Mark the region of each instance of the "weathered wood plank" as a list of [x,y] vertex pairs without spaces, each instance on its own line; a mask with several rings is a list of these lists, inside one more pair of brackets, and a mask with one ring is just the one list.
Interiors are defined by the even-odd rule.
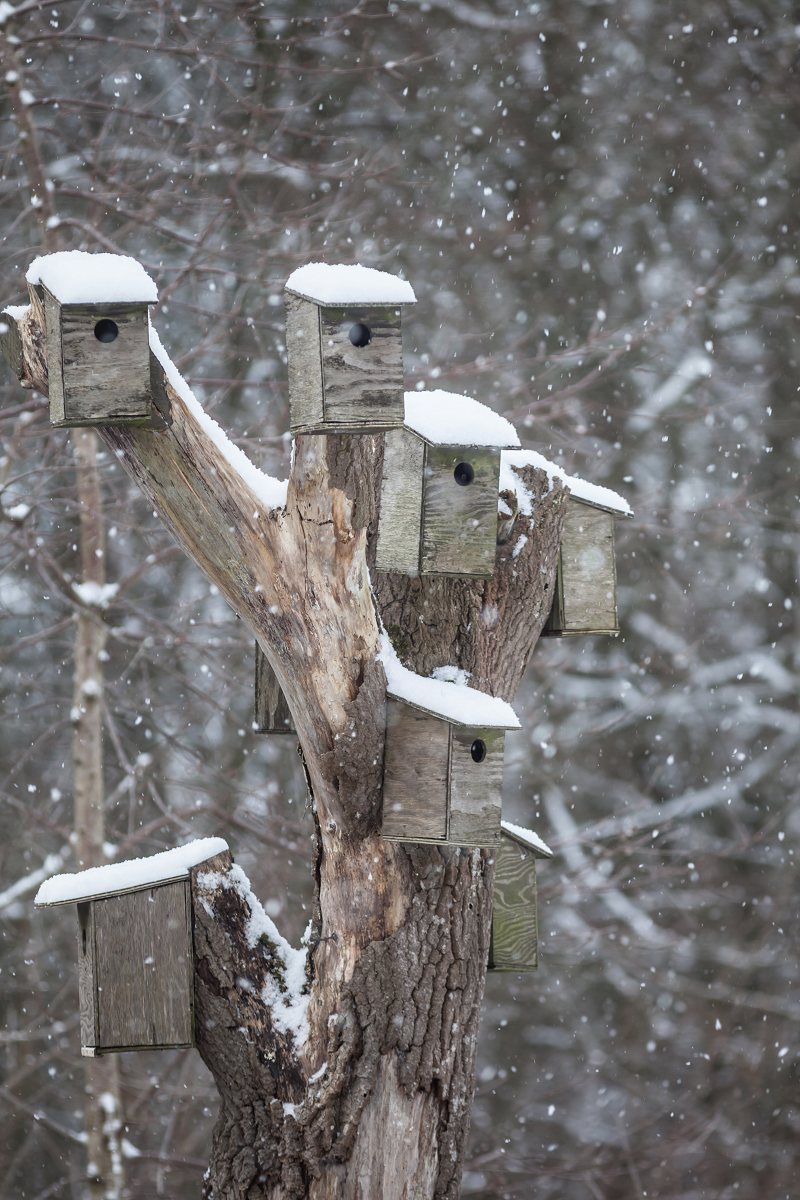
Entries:
[[385,751],[382,835],[390,839],[412,841],[419,839],[444,839],[446,835],[446,806],[450,727],[444,722],[391,699],[387,703],[387,723]]
[[572,499],[566,506],[553,608],[544,632],[552,635],[601,633],[614,634],[619,632],[616,598],[616,573],[614,549],[614,517],[610,513]]
[[[497,539],[497,503],[500,463],[500,451],[486,448],[477,449],[426,445],[424,478],[420,569],[422,574],[489,577],[494,573]],[[474,472],[473,481],[463,487],[455,481],[454,470],[460,463],[468,463]]]
[[290,709],[274,671],[257,642],[255,648],[255,684],[254,733],[294,733],[295,729]]
[[319,308],[314,303],[286,292],[286,335],[291,432],[318,429],[323,421],[322,378]]
[[93,905],[87,902],[77,904],[78,926],[78,966],[81,1049],[94,1050],[98,1043],[97,984],[95,969],[95,934],[93,912]]
[[[326,428],[336,429],[377,430],[402,426],[404,416],[401,317],[400,309],[387,306],[368,307],[324,307],[320,309],[320,329],[322,357],[324,420]],[[369,330],[371,340],[364,346],[354,345],[350,337],[351,328],[361,324]]]
[[[500,837],[502,785],[504,750],[504,732],[496,729],[482,729],[466,730],[453,727],[451,737],[449,776],[450,810],[447,836],[449,843],[466,846],[488,846],[497,843]],[[486,756],[478,762],[473,756],[473,745],[477,757],[481,752]]]
[[188,880],[112,897],[94,902],[96,969],[98,992],[98,1048],[102,1050],[193,1045],[193,969]]
[[538,935],[536,877],[536,855],[504,835],[495,853],[495,877],[489,969],[500,971],[523,971],[536,969],[538,963]]
[[378,570],[397,571],[409,575],[417,575],[419,571],[421,533],[424,456],[425,444],[416,436],[404,428],[386,432],[384,439],[384,453],[376,563]]
[[44,313],[49,379],[50,424],[59,425],[65,423],[65,403],[63,381],[63,370],[60,315],[61,307],[54,296],[40,287],[32,295],[32,301],[36,296],[42,301]]
[[[64,416],[61,423],[72,426],[111,423],[149,424],[151,404],[148,308],[147,304],[60,305],[61,353]],[[94,334],[100,320],[112,321],[118,330],[114,341],[104,342]],[[51,305],[51,298],[46,292],[46,314]],[[48,328],[48,355],[50,333]]]

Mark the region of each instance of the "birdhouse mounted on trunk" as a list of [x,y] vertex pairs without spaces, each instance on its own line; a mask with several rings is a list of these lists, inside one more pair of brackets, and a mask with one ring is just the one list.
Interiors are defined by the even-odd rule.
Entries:
[[[583,634],[619,634],[614,539],[615,518],[620,515],[631,515],[630,509],[622,498],[605,488],[593,488],[586,484],[586,496],[600,495],[601,499],[589,499],[571,490],[566,509],[559,552],[552,610],[542,632],[542,636],[561,636]],[[577,485],[584,482],[572,479],[570,483]]]
[[253,731],[260,734],[277,733],[295,733],[295,728],[292,716],[276,675],[260,646],[256,642],[255,651],[255,697]]
[[228,848],[221,838],[207,838],[154,856],[90,869],[75,874],[54,876],[41,885],[34,904],[39,907],[77,903],[81,1053],[89,1057],[117,1051],[189,1047],[194,1044],[193,959],[192,926],[189,870]]
[[140,264],[127,256],[71,251],[36,258],[26,275],[34,301],[43,307],[49,382],[50,418],[54,426],[79,426],[111,424],[149,424],[151,416],[152,396],[150,376],[149,305],[157,300],[157,288]]
[[376,564],[378,569],[416,575],[491,577],[495,566],[498,519],[497,512],[501,449],[520,446],[513,425],[484,405],[468,397],[441,391],[406,392],[404,426],[386,434]]
[[552,858],[552,851],[535,833],[504,820],[501,825],[501,838],[495,852],[495,875],[490,948],[488,969],[496,971],[532,971],[538,966],[538,926],[536,880],[536,860],[540,858]]
[[505,730],[519,728],[519,722],[509,704],[459,683],[423,678],[401,666],[396,659],[385,654],[383,660],[387,675],[387,723],[385,747],[382,835],[389,840],[471,846],[488,846],[499,841]]
[[310,264],[293,272],[286,285],[290,426],[293,433],[326,433],[383,431],[403,424],[403,376],[401,306],[416,302],[410,283],[385,272],[358,266]]

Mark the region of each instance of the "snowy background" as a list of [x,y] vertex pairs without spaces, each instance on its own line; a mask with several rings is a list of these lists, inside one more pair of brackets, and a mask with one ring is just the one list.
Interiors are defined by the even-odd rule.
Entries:
[[[60,249],[117,250],[139,258],[160,287],[155,322],[166,349],[213,416],[268,473],[285,477],[289,453],[282,287],[292,270],[311,260],[359,262],[406,276],[418,297],[405,325],[406,381],[471,394],[514,422],[524,442],[573,473],[624,493],[637,517],[618,524],[621,638],[541,641],[515,706],[524,729],[508,734],[504,815],[541,833],[556,854],[539,868],[542,957],[537,975],[489,977],[464,1196],[548,1200],[781,1200],[798,1194],[798,998],[796,844],[798,839],[797,430],[799,32],[784,5],[761,0],[603,2],[599,0],[259,3],[36,4],[0,5],[2,264],[6,300],[24,301],[24,271],[39,253]],[[70,752],[75,611],[90,604],[108,625],[105,685],[107,838],[120,858],[152,853],[192,837],[223,834],[269,914],[295,945],[308,919],[310,822],[294,741],[251,734],[252,644],[220,599],[182,556],[109,454],[101,459],[108,584],[82,589],[74,473],[68,434],[49,430],[43,403],[3,375],[0,399],[0,1059],[0,1195],[28,1200],[84,1197],[83,1070],[79,1049],[74,913],[32,910],[42,876],[74,867]],[[128,1055],[120,1062],[126,1184],[119,1196],[196,1198],[216,1102],[208,1075],[195,1053]]]

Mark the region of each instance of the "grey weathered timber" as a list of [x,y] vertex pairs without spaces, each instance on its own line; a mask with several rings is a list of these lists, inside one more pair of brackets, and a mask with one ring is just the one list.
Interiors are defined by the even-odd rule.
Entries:
[[267,657],[256,642],[255,649],[255,697],[253,731],[257,733],[294,733],[295,729],[291,713],[281,687]]
[[[391,697],[387,702],[387,721],[384,768],[382,836],[390,840],[420,843],[428,842],[469,847],[494,845],[500,837],[501,803],[504,730],[459,727],[442,718],[419,710]],[[483,757],[478,762],[473,758],[472,749],[477,742],[481,744]]]
[[[500,466],[500,451],[493,449],[425,445],[425,456],[420,570],[422,574],[490,577],[494,570],[497,539],[497,502]],[[475,475],[470,483],[461,486],[456,480],[454,471],[462,464],[471,468]]]
[[389,699],[387,703],[387,722],[383,798],[383,836],[391,839],[414,841],[445,841],[447,832],[447,801],[450,727],[446,722],[419,711],[397,700]]
[[376,556],[376,565],[379,570],[401,572],[407,575],[418,575],[421,537],[422,501],[425,445],[420,438],[407,429],[402,428],[385,433],[380,515]]
[[[151,403],[148,307],[146,303],[62,304],[42,286],[50,388],[51,423],[58,426],[73,426],[107,424],[149,424]],[[101,322],[111,322],[117,331],[112,341],[102,341],[96,334]]]
[[[289,377],[290,423],[292,432],[363,432],[384,430],[401,426],[404,416],[401,319],[400,307],[393,305],[351,306],[322,306],[287,292],[287,348]],[[356,326],[364,326],[369,334],[365,345],[355,345],[349,334]]]
[[614,549],[614,516],[609,512],[570,497],[566,507],[554,594],[553,607],[542,635],[559,636],[575,634],[619,634],[616,597],[616,573]]
[[495,852],[495,875],[490,948],[488,969],[498,971],[533,971],[538,965],[538,932],[535,852],[521,845],[504,833]]
[[[488,846],[498,841],[500,837],[501,802],[504,752],[504,731],[496,729],[464,729],[451,727],[451,740],[449,792],[450,801],[448,841],[454,844]],[[481,743],[485,758],[477,762],[473,756],[473,748]]]
[[190,1046],[194,1045],[192,932],[188,879],[79,903],[79,976],[82,1052],[93,1055],[116,1051]]

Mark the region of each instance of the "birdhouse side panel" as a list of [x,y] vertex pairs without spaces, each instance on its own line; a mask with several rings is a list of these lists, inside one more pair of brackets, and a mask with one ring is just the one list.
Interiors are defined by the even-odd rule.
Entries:
[[536,870],[535,856],[509,839],[503,839],[497,849],[492,917],[492,929],[489,968],[496,970],[519,971],[536,969],[538,963],[538,936]]
[[424,478],[421,556],[420,563],[421,574],[489,577],[494,573],[497,541],[497,516],[500,452],[490,449],[426,446]]
[[496,843],[500,837],[501,806],[504,751],[504,732],[496,729],[477,729],[467,730],[453,728],[451,738],[450,771],[450,811],[448,842],[459,845],[486,846]]
[[95,937],[93,913],[93,905],[87,902],[77,904],[78,920],[78,953],[79,1005],[81,1045],[82,1052],[92,1056],[98,1041],[97,986],[95,964]]
[[186,1046],[193,1045],[193,966],[188,883],[181,881],[95,901],[96,950],[99,1009],[99,1045],[103,1050]]
[[618,631],[616,596],[616,574],[614,548],[614,518],[611,514],[570,500],[565,516],[560,555],[560,607],[563,613],[563,632],[585,632],[614,633]]
[[[151,402],[148,309],[146,304],[96,304],[92,305],[63,305],[60,312],[64,402],[64,423],[71,426],[110,423],[146,424],[150,421]],[[113,337],[106,341],[100,335],[104,329],[112,331]]]
[[287,292],[286,297],[287,320],[286,331],[290,417],[291,432],[318,429],[323,420],[322,377],[319,307],[310,302]]
[[378,570],[397,571],[409,575],[417,575],[419,567],[422,503],[423,473],[425,445],[417,436],[403,429],[389,430],[384,437],[384,453],[376,563]]
[[256,642],[255,651],[255,696],[254,731],[258,733],[291,733],[295,731],[291,713],[275,673],[260,646]]
[[387,838],[408,841],[444,841],[446,836],[449,739],[449,726],[443,721],[425,714],[397,701],[389,700],[387,704],[387,724],[385,750],[382,835]]
[[53,425],[63,424],[65,418],[60,314],[62,309],[56,298],[40,286],[36,291],[43,296],[45,324],[45,333],[48,373],[48,384],[50,415],[50,420]]
[[343,308],[324,307],[320,311],[325,427],[363,430],[401,427],[404,418],[401,311],[388,306]]

